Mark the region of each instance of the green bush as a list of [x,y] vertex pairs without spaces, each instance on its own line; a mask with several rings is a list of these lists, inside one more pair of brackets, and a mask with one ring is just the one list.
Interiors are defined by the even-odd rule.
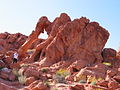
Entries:
[[40,70],[44,73],[45,73],[49,70],[47,68],[43,68]]

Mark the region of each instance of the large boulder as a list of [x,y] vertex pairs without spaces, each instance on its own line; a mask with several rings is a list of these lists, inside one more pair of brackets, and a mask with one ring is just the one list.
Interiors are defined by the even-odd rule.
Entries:
[[25,85],[29,85],[30,84],[36,80],[35,77],[30,77],[26,79]]
[[0,83],[0,90],[19,90],[17,88],[7,85],[3,83]]
[[2,68],[6,65],[5,64],[1,59],[0,61],[0,68]]
[[33,67],[29,67],[24,71],[24,75],[27,77],[33,77],[31,76],[38,78],[39,78],[40,74],[37,68]]
[[10,74],[11,70],[7,68],[2,68],[0,71],[0,78],[2,78],[6,80],[8,79]]
[[[76,76],[74,78],[75,81],[83,80],[87,80],[88,75],[89,76],[98,78],[105,79],[106,75],[106,71],[108,70],[108,67],[102,64],[98,64],[92,67],[86,67],[82,69],[77,73],[79,74],[76,74]],[[83,77],[84,77],[84,78],[83,79]]]
[[106,48],[104,49],[103,49],[102,53],[103,61],[106,62],[111,62],[115,60],[116,58],[116,54],[117,54],[116,50],[115,50],[111,48]]

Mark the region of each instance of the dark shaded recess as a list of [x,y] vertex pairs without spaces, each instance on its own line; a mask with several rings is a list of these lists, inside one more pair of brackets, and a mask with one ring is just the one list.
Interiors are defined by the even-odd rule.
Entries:
[[40,57],[41,53],[41,52],[40,50],[36,56],[35,55],[34,61],[38,61]]
[[73,72],[78,72],[79,70],[75,68],[73,68]]

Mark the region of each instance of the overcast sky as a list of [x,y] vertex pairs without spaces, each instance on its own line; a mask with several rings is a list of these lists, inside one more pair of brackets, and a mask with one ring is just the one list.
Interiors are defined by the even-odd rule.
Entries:
[[[60,14],[60,13],[64,12],[68,14],[72,19],[79,18],[82,16],[84,16],[90,19],[91,21],[95,21],[99,22],[100,25],[110,32],[110,36],[108,41],[106,45],[106,47],[117,49],[120,44],[120,0],[0,0],[0,32],[4,32],[15,33],[19,32],[25,34],[25,35],[29,35],[34,29],[36,24],[38,20],[41,16],[47,16],[51,22],[52,21],[53,21],[55,17],[59,16]],[[42,38],[45,38],[46,36],[47,35],[43,35]]]

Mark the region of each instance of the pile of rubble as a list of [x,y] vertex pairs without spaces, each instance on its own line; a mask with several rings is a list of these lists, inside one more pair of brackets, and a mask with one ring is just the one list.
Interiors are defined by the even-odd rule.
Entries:
[[[19,33],[15,34],[3,33],[0,34],[0,84],[0,90],[19,90],[17,89],[26,90],[119,90],[120,88],[120,52],[110,48],[104,48],[105,45],[109,37],[109,32],[102,27],[96,22],[90,22],[88,18],[82,17],[78,19],[74,19],[72,22],[68,14],[63,13],[52,22],[50,22],[47,17],[44,16],[40,18],[37,24],[35,29],[28,37]],[[47,39],[39,39],[38,36],[45,31],[49,34]],[[17,63],[13,63],[13,56],[15,52],[19,54]]]

